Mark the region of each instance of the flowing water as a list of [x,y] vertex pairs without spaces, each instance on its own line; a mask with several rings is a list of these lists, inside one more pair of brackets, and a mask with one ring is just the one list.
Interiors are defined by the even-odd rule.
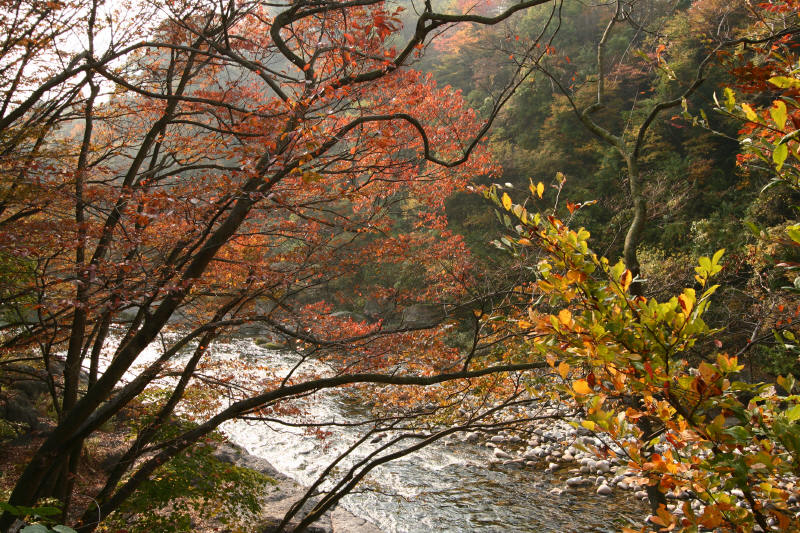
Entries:
[[[440,441],[416,453],[376,468],[361,485],[372,490],[347,496],[342,502],[347,510],[374,523],[386,532],[410,533],[438,531],[455,532],[571,532],[618,531],[621,527],[641,520],[647,510],[628,493],[620,493],[611,498],[597,495],[593,486],[556,493],[549,492],[555,487],[563,488],[567,472],[548,473],[533,469],[512,470],[489,466],[490,450],[478,445]],[[265,458],[279,470],[302,484],[309,485],[329,462],[357,439],[357,430],[336,430],[335,436],[322,440],[299,429],[258,422],[237,421],[226,424],[223,429],[232,441],[246,448],[250,453]],[[364,409],[332,393],[315,395],[304,402],[306,419],[352,421],[364,413]],[[246,339],[237,339],[217,347],[218,356],[253,358],[274,368],[288,368],[293,363],[291,355],[263,349]]]
[[[345,497],[341,503],[349,512],[368,520],[388,533],[466,532],[591,532],[618,531],[624,526],[639,523],[648,511],[628,493],[619,492],[612,497],[598,496],[594,487],[573,488],[560,494],[549,492],[554,488],[565,488],[564,480],[572,475],[565,471],[549,473],[541,469],[510,470],[500,466],[490,466],[491,449],[473,444],[439,441],[415,453],[378,467],[359,486],[363,490]],[[244,447],[252,454],[266,459],[278,470],[302,484],[309,486],[329,463],[359,437],[358,429],[337,428],[335,435],[323,440],[298,428],[252,421],[231,421],[221,427],[231,441]],[[244,360],[271,368],[274,372],[288,371],[297,359],[294,355],[261,347],[248,338],[236,338],[213,345],[212,356],[217,359]],[[315,394],[303,401],[304,420],[351,422],[366,414],[365,408],[334,393]],[[158,356],[158,347],[150,346],[136,363],[145,364]],[[128,373],[129,378],[136,375],[138,369],[132,368]],[[114,348],[110,345],[104,355],[109,358]]]

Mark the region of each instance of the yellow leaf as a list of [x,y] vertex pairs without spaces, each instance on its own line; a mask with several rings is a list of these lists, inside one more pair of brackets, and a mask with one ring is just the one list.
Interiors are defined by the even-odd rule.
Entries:
[[594,422],[590,420],[584,420],[582,421],[581,422],[581,426],[591,431],[595,431],[596,426],[595,422]]
[[627,291],[631,283],[632,279],[632,274],[630,270],[626,269],[621,276],[620,280],[620,284],[623,291]]
[[591,394],[592,390],[587,381],[585,380],[578,380],[573,383],[572,387],[576,393],[582,395]]
[[571,312],[567,309],[562,309],[559,313],[558,318],[560,323],[568,327],[572,322],[572,317]]
[[786,106],[784,102],[779,100],[773,101],[773,106],[769,109],[770,115],[776,125],[778,129],[783,130],[784,129],[787,117],[787,110]]
[[575,270],[569,270],[566,275],[566,277],[569,282],[578,283],[584,282],[588,277],[584,272]]
[[508,195],[507,193],[503,193],[502,198],[502,204],[505,209],[508,210],[510,209],[512,205],[512,201]]
[[544,185],[542,182],[538,182],[536,188],[536,192],[540,199],[541,197],[542,199],[544,190]]
[[[684,293],[678,296],[678,301],[683,311],[684,315],[689,316],[693,308],[695,301],[694,295],[692,294],[694,291],[688,288]],[[693,291],[690,294],[689,290]]]
[[565,362],[561,362],[558,366],[558,371],[560,376],[564,379],[566,378],[569,372],[570,368],[570,366]]
[[753,109],[750,105],[745,103],[741,105],[747,119],[752,122],[759,122],[757,113]]

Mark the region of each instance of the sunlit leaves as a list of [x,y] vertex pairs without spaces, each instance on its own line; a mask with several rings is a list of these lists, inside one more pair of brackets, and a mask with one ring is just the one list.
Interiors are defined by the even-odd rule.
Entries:
[[770,78],[769,77],[768,82],[777,87],[783,89],[787,89],[791,88],[793,89],[800,88],[800,80],[795,77],[779,76],[774,76]]
[[579,379],[573,382],[572,387],[575,392],[580,395],[587,395],[592,393],[593,391],[586,380]]
[[777,100],[773,102],[773,106],[769,108],[770,115],[773,121],[778,129],[783,130],[786,124],[787,114],[787,110],[786,105],[782,100]]
[[[629,465],[639,470],[643,478],[659,484],[664,491],[691,491],[705,505],[703,512],[695,514],[688,502],[681,517],[661,509],[654,521],[667,529],[692,531],[698,528],[753,524],[753,510],[737,506],[731,489],[748,490],[760,502],[784,502],[788,492],[775,489],[774,480],[800,466],[800,396],[778,395],[774,386],[745,384],[736,379],[743,367],[736,356],[721,352],[722,342],[709,342],[712,352],[692,368],[687,359],[687,351],[715,334],[702,319],[718,286],[709,282],[722,271],[723,249],[698,259],[695,279],[703,289],[688,287],[665,301],[629,294],[633,276],[622,261],[614,263],[593,253],[588,246],[588,231],[570,229],[554,216],[540,217],[534,225],[529,214],[526,222],[496,197],[488,196],[510,217],[505,230],[524,238],[526,246],[538,250],[542,256],[536,267],[537,278],[531,297],[552,307],[548,313],[533,305],[526,311],[538,338],[537,347],[564,383],[558,390],[584,408],[585,418],[578,424],[620,445],[628,456]],[[663,434],[646,439],[638,425],[643,419],[660,427]],[[794,379],[790,376],[777,379],[788,395],[794,387]],[[649,445],[667,446],[658,453],[644,453]]]
[[780,171],[782,168],[787,158],[788,154],[788,146],[785,144],[780,144],[773,149],[772,158],[777,170]]
[[698,259],[699,266],[694,268],[696,273],[695,278],[702,286],[705,286],[709,278],[722,270],[722,266],[718,263],[724,253],[725,249],[720,249],[710,258],[703,256]]

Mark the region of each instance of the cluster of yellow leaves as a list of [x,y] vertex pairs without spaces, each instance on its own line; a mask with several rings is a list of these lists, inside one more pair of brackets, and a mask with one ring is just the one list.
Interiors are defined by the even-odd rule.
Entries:
[[[632,294],[631,285],[639,282],[621,261],[614,264],[588,249],[589,231],[573,231],[555,217],[519,216],[520,209],[506,193],[499,202],[490,190],[486,195],[505,211],[509,233],[503,240],[511,250],[536,249],[542,258],[538,263],[536,283],[528,301],[539,302],[525,311],[529,319],[517,325],[528,327],[535,342],[525,346],[547,360],[563,381],[558,387],[565,401],[582,406],[586,417],[581,424],[624,451],[630,467],[638,469],[648,484],[658,484],[662,492],[688,491],[705,506],[703,513],[694,513],[687,502],[681,516],[662,508],[652,521],[666,531],[698,531],[698,527],[749,532],[755,524],[772,520],[785,531],[800,531],[796,518],[787,508],[788,491],[776,488],[800,468],[800,429],[794,421],[800,419],[800,396],[792,394],[794,379],[782,381],[786,395],[779,395],[773,385],[738,383],[737,372],[742,368],[736,357],[723,353],[703,354],[707,360],[692,366],[688,352],[699,339],[716,333],[701,319],[718,287],[708,283],[721,269],[723,250],[699,260],[695,278],[700,289],[689,287],[665,302]],[[735,488],[747,495],[748,505],[736,505]],[[652,445],[660,442],[667,449],[654,454]]]

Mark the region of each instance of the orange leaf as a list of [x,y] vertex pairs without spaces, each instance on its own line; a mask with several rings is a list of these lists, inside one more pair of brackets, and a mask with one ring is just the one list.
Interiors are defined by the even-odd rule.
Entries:
[[572,387],[577,394],[584,395],[591,394],[592,390],[587,381],[585,380],[578,380],[573,383]]
[[623,291],[627,291],[632,281],[632,274],[630,270],[626,269],[621,276],[620,280],[620,284]]
[[684,314],[688,316],[692,310],[693,304],[691,301],[682,294],[678,296],[678,301],[680,305],[684,312]]

